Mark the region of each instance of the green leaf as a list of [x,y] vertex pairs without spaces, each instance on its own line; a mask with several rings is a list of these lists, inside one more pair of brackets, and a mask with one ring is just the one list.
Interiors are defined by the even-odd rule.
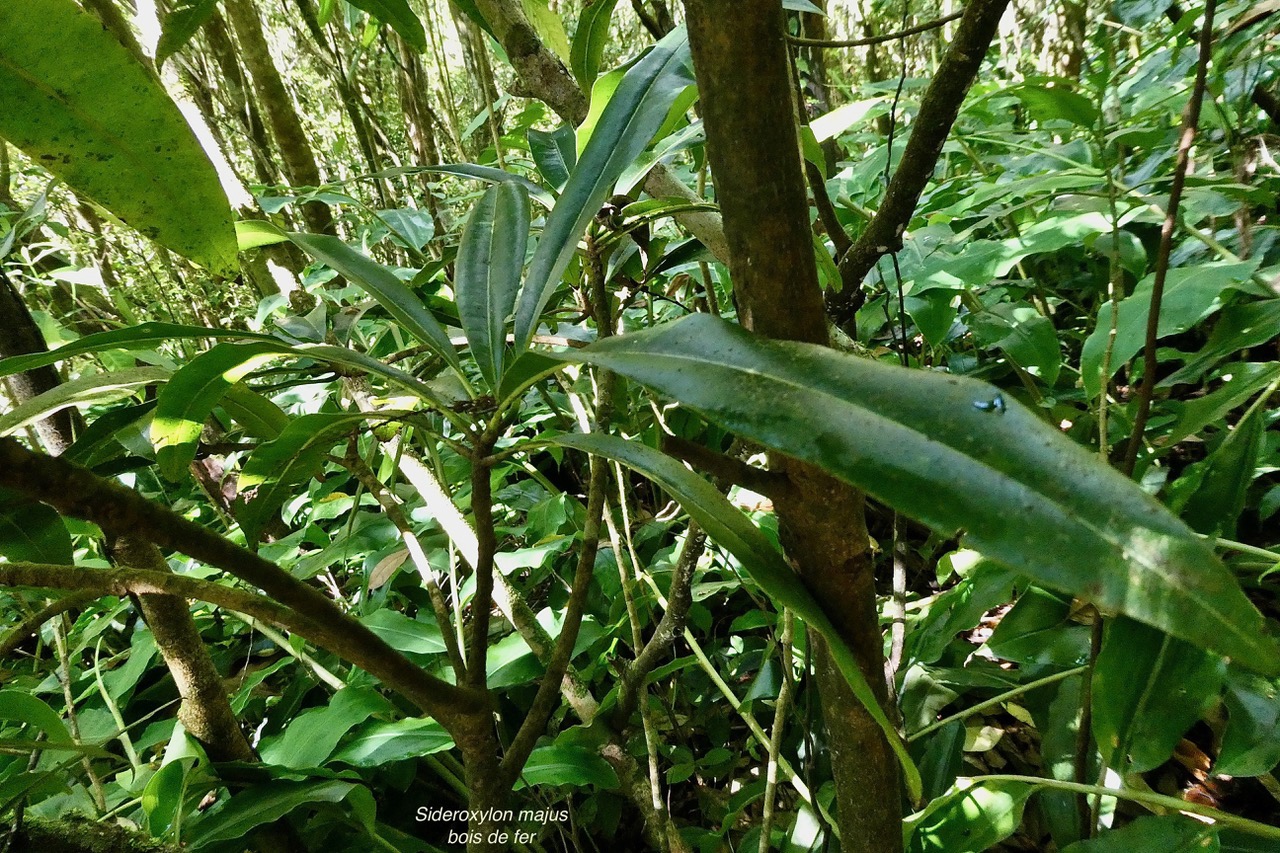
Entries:
[[375,173],[369,177],[382,179],[407,175],[415,175],[423,173],[435,173],[453,175],[482,181],[492,184],[513,181],[524,187],[532,200],[549,209],[555,205],[555,197],[544,188],[526,178],[496,168],[471,164],[443,164],[434,166],[418,166],[396,167]]
[[73,545],[70,533],[58,512],[51,507],[5,489],[0,489],[0,555],[12,562],[21,561],[65,565],[74,563]]
[[575,133],[569,125],[562,125],[554,131],[542,131],[535,129],[530,129],[527,134],[531,153],[539,171],[547,182],[558,190],[563,188],[569,179],[576,160]]
[[1098,108],[1088,98],[1061,85],[1050,87],[1034,85],[1025,85],[1005,90],[1023,102],[1031,118],[1041,122],[1056,120],[1064,120],[1090,131],[1096,128],[1098,116]]
[[472,212],[463,234],[456,264],[456,301],[461,322],[474,357],[491,388],[498,389],[502,377],[508,319],[513,309],[525,258],[529,229],[529,198],[521,186],[506,181],[489,189]]
[[229,388],[221,401],[228,414],[251,435],[268,440],[276,438],[289,422],[289,417],[283,410],[269,399],[241,383],[237,383]]
[[1216,322],[1204,348],[1175,373],[1160,381],[1157,387],[1166,388],[1181,383],[1194,382],[1220,359],[1235,352],[1265,343],[1275,337],[1275,331],[1280,325],[1280,300],[1264,300],[1241,305],[1234,305],[1224,310]]
[[183,479],[195,455],[203,427],[213,409],[228,391],[251,372],[282,355],[280,343],[249,342],[220,344],[201,354],[174,373],[158,396],[150,433],[160,471],[170,482]]
[[421,21],[405,0],[348,0],[352,5],[365,11],[378,20],[389,25],[415,50],[420,53],[426,52],[427,46],[426,34]]
[[201,26],[210,19],[221,0],[181,0],[164,17],[160,36],[157,43],[155,55],[156,68],[161,68],[167,59],[187,44]]
[[1202,468],[1195,473],[1196,487],[1182,507],[1181,515],[1191,527],[1199,532],[1231,538],[1235,535],[1236,524],[1245,505],[1246,493],[1253,480],[1266,429],[1264,408],[1259,406],[1252,409],[1231,430],[1220,446],[1202,463]]
[[143,367],[127,370],[87,375],[60,384],[16,406],[0,417],[0,435],[8,435],[61,410],[85,403],[102,403],[131,396],[140,388],[148,385],[162,383],[170,377],[170,370],[157,367]]
[[70,0],[24,0],[0,4],[0,134],[84,197],[95,201],[144,235],[222,277],[233,277],[237,272],[236,245],[230,206],[215,170],[187,124],[156,78],[92,16]]
[[331,761],[344,763],[357,767],[374,767],[393,762],[437,753],[454,747],[453,740],[438,722],[429,719],[411,718],[393,722],[369,724],[358,731],[351,741],[332,757]]
[[1158,444],[1163,447],[1172,447],[1184,439],[1197,434],[1208,425],[1225,419],[1229,413],[1245,403],[1258,391],[1280,377],[1280,364],[1244,362],[1223,371],[1223,385],[1205,396],[1189,400],[1178,409],[1178,418],[1171,434],[1158,438]]
[[1280,686],[1275,679],[1264,679],[1254,674],[1238,671],[1234,667],[1227,673],[1225,701],[1228,717],[1227,727],[1223,735],[1221,751],[1213,768],[1214,775],[1252,777],[1269,773],[1280,761]]
[[1191,818],[1178,815],[1145,815],[1119,829],[1107,832],[1098,838],[1072,843],[1062,853],[1218,853],[1217,830]]
[[365,722],[372,714],[390,712],[392,708],[389,702],[371,687],[348,687],[336,692],[327,705],[309,709],[291,719],[282,734],[266,742],[260,750],[262,760],[267,763],[294,768],[320,767],[330,756],[343,736],[354,727]]
[[560,198],[549,215],[519,298],[515,324],[516,354],[528,348],[542,312],[577,248],[577,242],[624,170],[644,149],[662,124],[676,96],[691,84],[687,36],[681,28],[666,37],[628,71],[605,109]]
[[827,615],[776,549],[743,513],[732,505],[715,487],[673,459],[641,443],[611,436],[592,434],[555,436],[555,443],[612,459],[636,470],[670,493],[713,540],[730,551],[760,588],[780,606],[790,608],[808,625],[827,639],[836,662],[854,694],[881,728],[903,766],[912,797],[919,799],[921,781],[899,733],[880,707],[853,654]]
[[362,623],[398,651],[413,654],[435,654],[445,652],[447,648],[442,636],[441,629],[435,622],[423,622],[412,619],[402,613],[392,610],[382,609],[360,619]]
[[[1107,766],[1126,772],[1146,772],[1169,759],[1182,736],[1218,700],[1227,668],[1221,659],[1133,620],[1120,618],[1109,621],[1105,639],[1095,666],[1093,678],[1093,733]],[[1118,753],[1127,746],[1127,755]]]
[[943,533],[963,529],[972,548],[1047,585],[1121,612],[1268,674],[1280,671],[1280,650],[1264,631],[1263,620],[1209,546],[1144,491],[990,385],[965,378],[877,363],[820,346],[765,340],[718,318],[696,315],[654,329],[607,340],[561,357],[606,367],[672,397],[714,423],[771,448],[816,464]]
[[340,803],[354,791],[364,789],[355,783],[336,780],[300,781],[274,781],[254,786],[231,797],[222,808],[210,811],[190,822],[184,834],[193,851],[209,848],[220,842],[233,841],[240,842],[255,828],[274,821],[300,807],[324,803]]
[[926,809],[904,820],[904,840],[908,853],[982,853],[1014,833],[1020,824],[1026,802],[1034,791],[1034,785],[1016,781],[990,781],[974,784],[963,780],[954,790],[930,803]]
[[258,446],[244,462],[238,481],[240,495],[234,507],[235,516],[249,543],[255,543],[269,519],[294,492],[294,486],[309,479],[320,469],[325,456],[340,438],[370,416],[363,413],[321,413],[300,416],[289,423],[276,439]]
[[570,59],[570,46],[568,37],[559,15],[548,7],[547,0],[520,0],[525,15],[541,42],[564,62]]
[[58,713],[40,699],[30,693],[17,690],[2,690],[0,694],[0,720],[26,724],[45,733],[46,738],[50,743],[60,745],[72,745],[74,741]]
[[116,349],[136,349],[141,346],[162,343],[169,340],[211,338],[278,340],[268,335],[165,323],[148,322],[136,326],[89,335],[50,351],[30,354],[0,359],[0,376],[7,376],[63,361],[75,355],[101,352]]
[[169,831],[181,809],[187,771],[193,760],[170,762],[161,767],[147,782],[142,794],[141,803],[143,810],[147,817],[147,828],[150,835],[157,838],[162,837]]
[[598,74],[604,50],[608,40],[611,19],[618,0],[587,0],[579,17],[570,50],[570,68],[582,89],[589,92]]
[[552,744],[533,749],[515,786],[517,790],[527,786],[546,785],[571,785],[577,787],[589,785],[606,790],[616,790],[620,785],[615,771],[600,754],[583,746],[564,744]]
[[386,268],[353,249],[336,237],[296,233],[289,233],[289,238],[302,249],[366,291],[407,330],[461,374],[461,365],[445,330],[417,296],[398,278]]
[[1090,644],[1090,628],[1072,621],[1071,601],[1033,586],[1020,597],[1014,607],[1004,614],[986,645],[992,654],[1001,659],[1027,665],[1052,665],[1067,667],[1078,666],[1088,660]]
[[273,224],[264,220],[240,220],[235,222],[237,241],[239,251],[245,251],[264,246],[277,244],[288,241],[288,235]]
[[[1257,266],[1257,261],[1236,263],[1204,264],[1170,271],[1167,277],[1158,326],[1158,338],[1184,332],[1221,308],[1221,292],[1233,284],[1247,281]],[[1099,310],[1098,325],[1086,341],[1081,353],[1081,368],[1085,389],[1091,398],[1097,396],[1104,380],[1108,380],[1143,348],[1154,278],[1154,274],[1140,282],[1133,294],[1119,302],[1118,325],[1110,360],[1110,375],[1101,376],[1112,315],[1111,303],[1106,303]]]

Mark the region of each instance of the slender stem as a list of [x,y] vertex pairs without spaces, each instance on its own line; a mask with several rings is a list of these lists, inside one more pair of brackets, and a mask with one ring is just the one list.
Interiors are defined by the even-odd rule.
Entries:
[[907,736],[906,740],[911,743],[953,722],[966,719],[988,709],[999,705],[1013,698],[1030,691],[1087,671],[1088,666],[1080,666],[1075,668],[1044,677],[1012,689],[924,727]]
[[967,777],[967,781],[977,785],[986,782],[1017,782],[1032,785],[1035,790],[1059,790],[1101,797],[1111,797],[1183,813],[1196,815],[1213,820],[1216,824],[1262,838],[1280,840],[1280,827],[1268,825],[1207,806],[1167,795],[1128,789],[1116,789],[1098,785],[1083,785],[1073,782],[1009,774],[996,774],[983,776]]
[[871,46],[912,36],[940,28],[962,17],[963,12],[956,12],[926,23],[892,33],[852,40],[821,40],[788,35],[787,39],[791,44],[808,47],[825,48],[843,48]]
[[1132,476],[1139,451],[1143,443],[1156,382],[1159,323],[1165,285],[1169,268],[1173,236],[1179,217],[1179,210],[1190,162],[1190,152],[1196,136],[1207,79],[1207,71],[1213,48],[1213,24],[1218,0],[1206,0],[1195,81],[1185,115],[1170,192],[1170,199],[1162,228],[1148,315],[1143,360],[1142,382],[1138,392],[1138,407],[1122,467],[1123,472]]
[[778,768],[778,757],[781,753],[782,741],[786,720],[789,714],[793,687],[792,668],[794,625],[794,617],[791,610],[784,609],[782,615],[782,628],[780,640],[780,655],[782,680],[775,708],[774,721],[769,748],[760,832],[760,853],[766,853],[770,848],[771,834],[773,822]]

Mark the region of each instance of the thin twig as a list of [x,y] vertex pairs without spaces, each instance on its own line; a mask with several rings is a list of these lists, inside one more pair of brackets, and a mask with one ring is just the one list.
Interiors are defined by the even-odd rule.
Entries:
[[962,17],[963,12],[957,12],[932,21],[892,33],[852,40],[820,40],[788,35],[787,39],[789,43],[799,46],[821,48],[846,48],[871,46],[908,37],[937,29]]
[[1162,229],[1150,302],[1143,358],[1143,378],[1138,394],[1138,407],[1122,467],[1124,473],[1132,476],[1139,450],[1143,444],[1156,382],[1159,318],[1170,260],[1173,235],[1177,225],[1180,205],[1190,161],[1190,152],[1196,136],[1207,80],[1207,71],[1213,48],[1213,25],[1217,1],[1206,0],[1195,80],[1191,97],[1187,104],[1170,192],[1170,199]]

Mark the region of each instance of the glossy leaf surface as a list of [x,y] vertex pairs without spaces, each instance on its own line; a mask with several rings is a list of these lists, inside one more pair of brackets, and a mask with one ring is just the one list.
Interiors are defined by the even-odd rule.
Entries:
[[1044,584],[1099,603],[1268,674],[1280,670],[1280,650],[1264,632],[1262,618],[1208,545],[1145,492],[989,385],[969,379],[884,365],[823,347],[765,340],[720,319],[695,315],[659,328],[601,342],[564,358],[600,365],[654,388],[730,431],[820,466],[941,532],[964,530],[970,546]]
[[473,210],[463,234],[456,265],[456,298],[460,319],[474,357],[491,388],[498,388],[503,372],[507,324],[515,302],[525,257],[529,228],[529,201],[527,193],[518,184],[506,182],[490,188]]
[[602,114],[560,198],[549,216],[518,301],[515,328],[517,353],[526,349],[537,327],[540,316],[577,248],[577,242],[626,167],[642,152],[665,121],[668,112],[677,95],[692,84],[687,37],[681,28],[668,35],[626,73]]

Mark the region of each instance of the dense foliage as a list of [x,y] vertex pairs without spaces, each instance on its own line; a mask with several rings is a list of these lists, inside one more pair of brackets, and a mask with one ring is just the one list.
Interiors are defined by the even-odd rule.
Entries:
[[[84,831],[76,815],[121,825],[116,850],[1280,850],[1280,102],[1268,43],[1280,24],[1275,3],[784,2],[797,143],[776,153],[801,162],[811,211],[804,251],[827,298],[831,346],[762,329],[759,295],[743,291],[750,242],[728,214],[731,151],[708,149],[701,102],[696,15],[727,8],[720,0],[10,0],[0,4],[0,846]],[[811,548],[823,535],[849,546],[875,599],[813,579]],[[938,75],[985,9],[1001,22],[973,86]],[[849,837],[860,800],[889,803],[894,838]],[[838,721],[842,712],[889,765],[870,771]],[[702,99],[711,86],[752,86],[699,64]],[[803,278],[777,283],[779,301],[803,305]],[[934,125],[949,81],[958,116]]]

